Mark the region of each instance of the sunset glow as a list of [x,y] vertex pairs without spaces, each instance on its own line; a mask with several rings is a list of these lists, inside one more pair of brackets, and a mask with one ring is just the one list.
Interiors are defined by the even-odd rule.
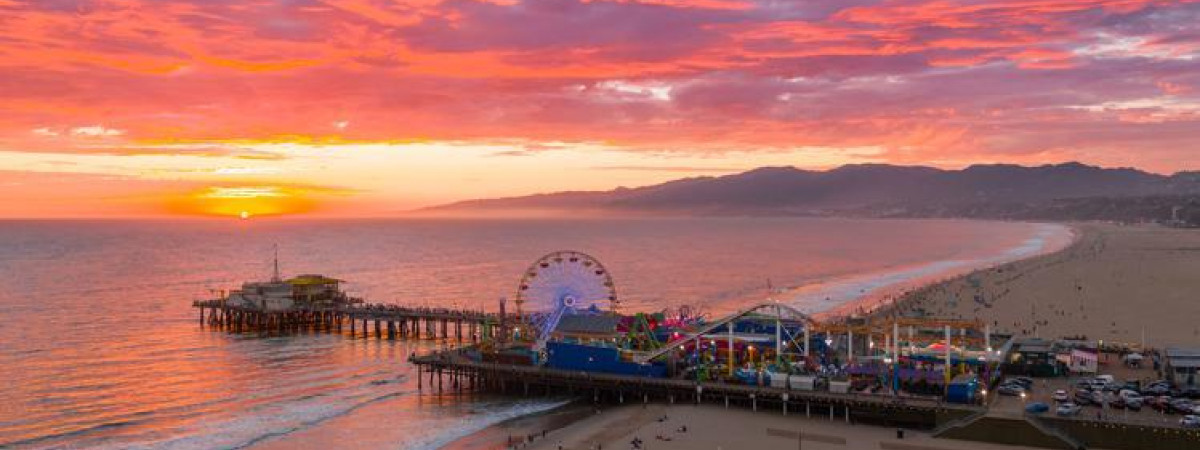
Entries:
[[170,203],[172,212],[187,215],[203,215],[237,217],[247,219],[253,216],[268,216],[294,214],[310,212],[314,209],[316,201],[310,197],[307,192],[298,189],[273,186],[256,186],[254,187],[212,187],[172,199]]
[[471,198],[645,185],[689,176],[720,175],[772,164],[822,168],[851,163],[878,162],[956,167],[983,162],[1039,164],[1074,160],[1167,173],[1200,167],[1200,2],[1193,0],[857,0],[845,2],[756,0],[328,0],[225,2],[202,1],[0,0],[0,217],[247,216],[387,216],[430,205]]

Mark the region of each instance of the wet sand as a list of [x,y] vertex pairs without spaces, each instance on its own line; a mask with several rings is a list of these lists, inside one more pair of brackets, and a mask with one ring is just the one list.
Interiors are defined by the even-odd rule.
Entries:
[[921,311],[932,316],[983,320],[1001,332],[1049,338],[1078,337],[1110,343],[1140,344],[1144,335],[1147,346],[1200,345],[1200,234],[1200,230],[1175,229],[1148,225],[1128,226],[1089,223],[1076,225],[1078,237],[1074,244],[1062,251],[995,267],[909,292],[896,303],[901,314]]
[[592,406],[573,403],[547,412],[520,417],[505,421],[454,441],[443,447],[442,450],[500,450],[516,446],[522,443],[545,441],[551,433],[557,433],[564,428],[593,416],[596,410]]

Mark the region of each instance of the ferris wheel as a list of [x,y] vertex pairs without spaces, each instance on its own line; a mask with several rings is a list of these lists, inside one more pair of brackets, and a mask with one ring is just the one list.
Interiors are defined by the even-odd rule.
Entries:
[[517,314],[528,314],[529,321],[536,330],[536,348],[543,348],[551,333],[564,315],[588,312],[615,312],[619,303],[611,276],[601,263],[590,255],[573,251],[558,251],[543,256],[529,266],[522,276],[516,295]]

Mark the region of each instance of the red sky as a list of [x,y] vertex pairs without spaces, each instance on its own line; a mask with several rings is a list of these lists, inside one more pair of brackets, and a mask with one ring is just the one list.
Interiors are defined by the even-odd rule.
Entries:
[[879,162],[957,167],[977,162],[1050,163],[1070,160],[1167,172],[1200,168],[1200,4],[1195,0],[870,1],[866,0],[107,0],[0,0],[0,213],[0,217],[88,217],[305,213],[326,216],[385,215],[420,206],[466,198],[648,184],[686,176],[728,173],[763,165],[832,166],[846,163]]

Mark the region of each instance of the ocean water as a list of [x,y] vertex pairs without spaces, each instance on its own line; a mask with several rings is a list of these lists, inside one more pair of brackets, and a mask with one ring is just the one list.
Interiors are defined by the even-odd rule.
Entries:
[[[376,340],[329,334],[268,335],[223,333],[202,327],[190,301],[270,275],[272,245],[278,244],[283,274],[322,273],[346,280],[348,290],[371,301],[495,310],[500,296],[511,296],[525,267],[543,254],[566,248],[589,253],[604,263],[615,280],[623,311],[651,311],[687,303],[714,316],[773,296],[816,313],[888,287],[1024,257],[1063,242],[1067,229],[1053,225],[998,222],[734,218],[720,219],[505,220],[216,221],[0,221],[0,448],[144,448],[197,449],[266,447],[334,422],[349,432],[322,434],[342,448],[434,448],[501,420],[553,408],[564,399],[515,400],[498,398],[419,395],[407,355],[437,348],[444,343]],[[370,424],[346,419],[370,410]]]

